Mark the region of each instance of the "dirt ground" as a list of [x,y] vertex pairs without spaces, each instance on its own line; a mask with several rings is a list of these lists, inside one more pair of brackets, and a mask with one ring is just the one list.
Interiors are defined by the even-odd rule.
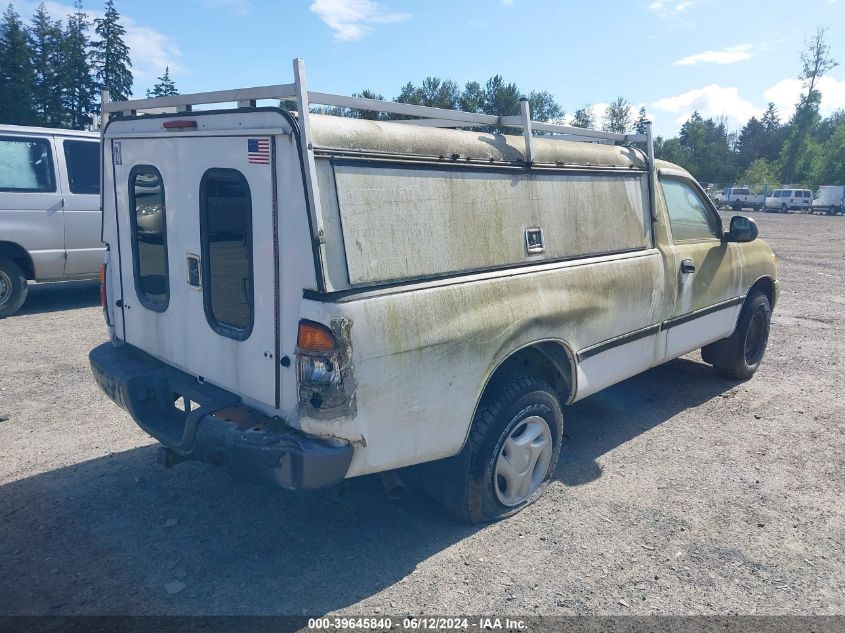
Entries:
[[764,365],[752,380],[741,385],[718,378],[696,353],[647,372],[565,409],[566,440],[556,478],[543,499],[514,518],[482,527],[459,526],[421,493],[413,491],[397,502],[388,501],[377,478],[354,479],[342,497],[333,492],[294,494],[242,485],[210,466],[186,464],[167,470],[157,465],[155,443],[95,387],[86,354],[106,337],[95,283],[34,286],[22,314],[0,321],[0,417],[0,484],[0,614],[321,614],[337,611],[360,615],[552,614],[845,614],[845,389],[845,217],[755,214],[762,233],[777,252],[783,288]]

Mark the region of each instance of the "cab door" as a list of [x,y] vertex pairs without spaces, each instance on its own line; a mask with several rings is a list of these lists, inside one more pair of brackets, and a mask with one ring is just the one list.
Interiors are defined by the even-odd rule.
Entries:
[[660,174],[660,188],[668,214],[672,257],[666,260],[674,259],[674,271],[666,271],[675,277],[674,288],[675,293],[673,315],[662,326],[666,333],[666,358],[674,358],[730,335],[734,328],[742,298],[738,296],[741,279],[740,263],[737,259],[734,245],[722,239],[723,231],[720,217],[696,183],[687,177]]
[[121,258],[124,341],[196,377],[245,397],[246,401],[272,408],[278,407],[277,322],[277,270],[275,262],[276,199],[273,184],[273,137],[248,138],[230,135],[187,138],[161,137],[112,139],[117,200]]

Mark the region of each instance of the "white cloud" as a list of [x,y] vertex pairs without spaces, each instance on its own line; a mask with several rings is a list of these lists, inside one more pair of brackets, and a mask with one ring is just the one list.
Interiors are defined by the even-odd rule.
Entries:
[[[125,42],[129,48],[133,76],[136,84],[135,95],[144,93],[138,89],[138,84],[152,84],[154,79],[164,72],[165,67],[169,67],[171,74],[177,74],[187,71],[180,62],[182,52],[172,38],[152,28],[141,25],[130,16],[122,15],[121,21],[126,30]],[[64,22],[76,10],[71,6],[51,0],[43,3],[49,15],[54,19],[60,19]],[[35,2],[18,2],[17,7],[22,16],[27,17],[32,15],[37,7]],[[103,17],[103,12],[85,8],[85,12],[91,21]],[[94,38],[93,23],[89,36]]]
[[[783,121],[791,117],[804,89],[802,81],[798,79],[783,79],[764,91],[763,96],[767,102],[774,102]],[[836,110],[845,108],[845,80],[838,80],[829,76],[825,76],[818,80],[816,86],[821,93],[822,97],[820,108],[821,116],[827,116]]]
[[742,44],[717,51],[706,51],[688,56],[675,61],[674,65],[686,66],[704,63],[729,64],[745,61],[751,58],[750,48],[752,48],[751,44]]
[[130,53],[133,64],[133,74],[136,80],[143,82],[160,76],[168,66],[171,74],[178,74],[186,72],[186,68],[180,63],[182,52],[173,39],[166,35],[149,27],[138,25],[132,18],[124,17],[123,22],[126,29],[125,42],[130,49]]
[[314,0],[310,7],[311,11],[318,15],[334,32],[335,41],[357,41],[361,39],[369,32],[373,30],[373,25],[397,22],[410,18],[409,14],[391,12],[381,5],[373,0]]
[[683,13],[693,6],[697,0],[655,0],[648,5],[649,10],[662,17],[676,16]]
[[690,90],[682,94],[657,100],[652,104],[655,109],[662,110],[676,115],[676,122],[681,123],[685,122],[694,111],[698,111],[705,119],[710,117],[717,118],[723,116],[743,124],[749,118],[761,112],[750,102],[741,97],[737,88],[733,87],[723,87],[717,84],[711,84],[704,87]]

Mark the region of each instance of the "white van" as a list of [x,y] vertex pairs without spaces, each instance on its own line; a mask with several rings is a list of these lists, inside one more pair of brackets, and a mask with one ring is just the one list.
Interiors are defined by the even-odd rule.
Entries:
[[841,214],[845,213],[845,185],[823,185],[818,188],[812,202],[812,210],[815,212],[823,212],[829,215]]
[[27,280],[48,281],[97,278],[105,249],[100,238],[100,146],[98,133],[21,126],[1,125],[0,130],[0,318],[11,315],[23,305],[27,294]]
[[766,197],[763,210],[786,213],[792,210],[803,212],[810,210],[812,201],[812,191],[803,189],[778,189],[773,191],[771,195]]
[[[91,368],[100,387],[161,443],[160,456],[166,466],[188,458],[222,466],[239,477],[292,489],[322,487],[370,473],[382,473],[392,491],[399,487],[395,470],[421,464],[427,490],[455,514],[472,523],[513,515],[540,496],[555,470],[564,436],[562,407],[672,358],[703,347],[704,359],[729,378],[749,379],[762,360],[778,288],[774,257],[751,219],[736,215],[727,230],[699,184],[682,167],[654,160],[651,134],[623,135],[531,121],[526,101],[520,116],[499,117],[307,91],[298,59],[293,84],[104,104],[112,117],[104,131],[104,238],[108,245],[103,305],[111,340],[90,352]],[[411,119],[386,121],[311,114],[311,103],[397,114]],[[269,98],[296,100],[297,114],[254,103]],[[522,137],[445,128],[495,127],[523,129]],[[238,109],[189,111],[194,105],[236,100]],[[144,108],[178,107],[179,113],[144,116]],[[561,140],[570,135],[619,143],[614,145]]]

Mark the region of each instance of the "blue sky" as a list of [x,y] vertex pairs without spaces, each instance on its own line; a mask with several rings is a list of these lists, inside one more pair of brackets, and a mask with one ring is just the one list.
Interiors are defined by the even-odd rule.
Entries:
[[[304,58],[310,89],[347,94],[369,88],[392,99],[406,81],[420,82],[427,75],[482,82],[497,72],[524,90],[550,90],[569,115],[586,103],[601,106],[619,95],[646,107],[659,133],[671,136],[694,108],[709,116],[725,115],[733,129],[774,100],[786,119],[799,93],[799,53],[817,26],[828,26],[833,57],[843,62],[822,85],[824,114],[845,106],[845,0],[604,0],[580,1],[556,0],[240,0],[116,0],[116,5],[126,21],[136,77],[135,93],[141,96],[167,64],[180,91],[188,92],[289,82],[293,57]],[[71,2],[49,1],[48,10],[57,16],[67,11]],[[34,3],[16,1],[17,10],[28,16]],[[93,15],[102,5],[86,0],[86,7]]]

